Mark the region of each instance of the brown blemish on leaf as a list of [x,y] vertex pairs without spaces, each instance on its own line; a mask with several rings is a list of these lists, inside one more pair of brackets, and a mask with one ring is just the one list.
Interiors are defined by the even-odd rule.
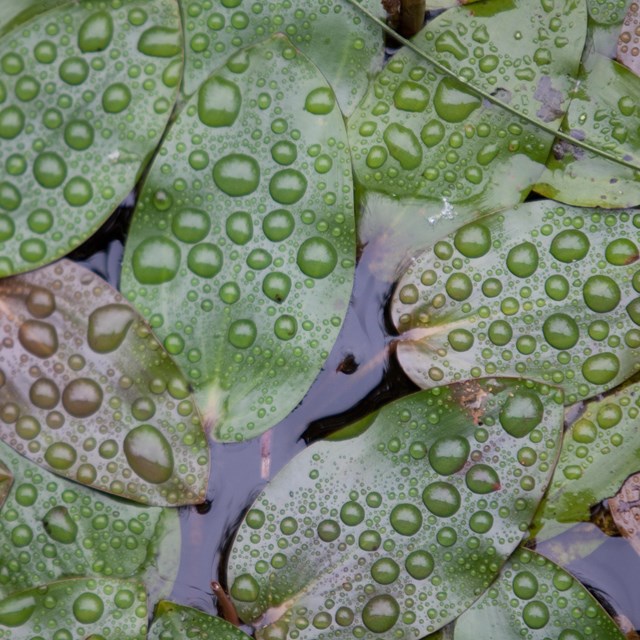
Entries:
[[481,418],[485,412],[486,402],[489,395],[488,391],[482,387],[475,381],[468,381],[461,384],[452,386],[453,391],[452,393],[454,401],[471,417],[475,425],[479,425]]

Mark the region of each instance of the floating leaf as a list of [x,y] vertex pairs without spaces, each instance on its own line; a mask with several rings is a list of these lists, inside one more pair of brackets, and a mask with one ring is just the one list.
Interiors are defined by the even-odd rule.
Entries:
[[559,443],[563,404],[550,388],[505,378],[470,382],[411,395],[383,408],[367,431],[346,442],[318,442],[297,456],[258,497],[238,531],[229,557],[228,574],[230,593],[241,617],[262,627],[257,633],[259,639],[271,640],[295,633],[299,640],[350,637],[370,638],[378,632],[417,638],[434,631],[459,615],[489,586],[504,561],[518,544],[546,485]]
[[147,607],[144,587],[139,582],[100,578],[80,578],[63,580],[16,593],[0,601],[0,623],[4,639],[13,640],[40,637],[42,632],[52,638],[107,638],[122,640],[145,640],[147,628]]
[[0,440],[0,455],[15,478],[13,486],[0,513],[0,596],[74,575],[88,577],[102,576],[119,578],[140,577],[154,593],[167,591],[167,583],[170,588],[177,572],[176,550],[181,542],[177,511],[143,506],[95,493],[89,488],[54,476],[13,451]]
[[[255,2],[250,8],[239,0],[226,0],[204,3],[199,0],[187,0],[181,3],[186,40],[184,90],[188,96],[193,94],[212,71],[240,48],[255,44],[276,33],[285,34],[299,50],[316,64],[332,86],[342,110],[346,113],[351,112],[366,90],[370,76],[382,65],[383,51],[382,29],[362,16],[359,10],[346,0],[325,0],[321,3],[305,2],[294,3],[284,0],[266,3]],[[382,18],[383,14],[378,0],[358,0]]]
[[617,60],[631,70],[636,76],[640,76],[640,5],[634,0],[630,5],[624,20],[617,46]]
[[53,472],[98,489],[145,503],[176,505],[203,501],[208,478],[209,450],[186,380],[152,334],[148,326],[115,290],[91,272],[70,262],[64,261],[26,275],[0,280],[0,317],[4,332],[0,356],[0,438],[23,455]]
[[233,625],[218,617],[214,617],[193,608],[162,600],[157,606],[153,622],[149,630],[148,640],[164,640],[168,638],[187,638],[199,640],[251,640],[249,636]]
[[124,258],[121,288],[146,317],[197,388],[197,400],[216,439],[237,440],[260,434],[286,416],[302,398],[321,369],[343,321],[351,291],[355,258],[354,221],[350,164],[344,126],[333,93],[317,69],[280,35],[239,53],[204,83],[173,125],[146,182],[133,219]]
[[51,9],[65,4],[69,4],[71,0],[21,0],[21,2],[4,2],[0,3],[0,36],[3,36],[14,28],[26,22],[35,16]]
[[640,434],[638,430],[638,419],[640,415],[640,382],[625,387],[601,400],[589,402],[584,412],[571,426],[565,434],[558,463],[548,492],[535,518],[535,530],[538,540],[545,540],[569,528],[573,523],[590,520],[590,508],[603,500],[616,494],[626,478],[640,470]]
[[561,640],[580,640],[586,637],[593,637],[599,640],[625,640],[625,636],[616,626],[614,622],[590,593],[571,575],[550,561],[528,550],[520,549],[508,561],[494,585],[467,611],[456,621],[453,640],[523,640],[546,640],[552,637]]
[[[618,63],[598,54],[592,54],[586,60],[580,75],[580,84],[561,128],[575,139],[585,140],[635,165],[640,162],[640,134],[636,125],[640,111],[640,78]],[[564,142],[556,142],[545,171],[535,188],[538,193],[570,204],[603,207],[634,206],[640,204],[640,171],[624,167]]]
[[107,11],[90,2],[71,2],[39,15],[5,35],[0,43],[1,76],[0,89],[0,164],[5,170],[0,180],[0,277],[26,271],[60,258],[93,234],[134,186],[138,176],[161,137],[176,98],[182,67],[178,9],[175,0],[160,0],[151,4],[142,0],[125,0]]
[[401,334],[396,343],[400,365],[416,384],[425,388],[484,375],[514,375],[539,380],[564,388],[568,404],[610,389],[640,370],[640,252],[640,214],[633,211],[610,213],[561,206],[540,200],[466,225],[423,253],[401,279],[392,298],[391,318]]
[[611,0],[586,0],[590,20],[598,24],[607,25],[619,24],[623,21],[629,5],[633,0],[619,0],[616,2],[611,2]]
[[[522,201],[542,171],[553,140],[549,128],[556,130],[567,107],[570,78],[576,74],[585,34],[586,12],[582,3],[563,3],[563,9],[547,13],[541,4],[522,0],[517,2],[498,1],[449,10],[430,23],[414,38],[414,45],[452,69],[452,73],[497,96],[534,122],[529,121],[487,101],[457,80],[437,70],[419,54],[406,47],[397,52],[376,79],[364,100],[348,122],[356,177],[363,187],[399,196],[420,196],[451,204],[465,204],[485,212]],[[552,33],[555,26],[563,30],[562,41]],[[536,49],[539,38],[545,38],[545,48]],[[499,37],[506,30],[514,33],[511,39]],[[547,128],[546,132],[535,125],[541,120]]]

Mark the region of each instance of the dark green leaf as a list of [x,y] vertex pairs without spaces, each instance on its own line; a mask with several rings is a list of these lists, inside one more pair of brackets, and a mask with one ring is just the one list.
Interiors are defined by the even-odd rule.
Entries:
[[640,215],[632,210],[607,214],[600,211],[559,206],[542,200],[487,217],[463,227],[423,253],[401,279],[392,298],[392,319],[401,334],[397,341],[397,355],[404,370],[419,385],[425,388],[484,375],[523,376],[563,387],[569,404],[612,388],[640,370],[640,255],[638,247]]
[[23,455],[53,472],[98,489],[144,503],[174,505],[203,501],[208,479],[209,454],[206,439],[185,378],[152,334],[148,326],[115,290],[88,270],[66,260],[31,273],[0,280],[0,316],[4,333],[0,362],[0,438]]
[[522,381],[496,379],[469,382],[415,394],[383,408],[367,431],[346,442],[318,442],[297,456],[258,497],[237,534],[229,557],[228,574],[230,593],[242,618],[259,626],[258,639],[271,640],[295,633],[300,640],[330,638],[373,638],[379,633],[418,638],[434,631],[459,615],[490,585],[500,567],[520,541],[546,485],[560,437],[563,406],[549,388]]
[[100,10],[90,2],[71,2],[38,15],[4,35],[0,44],[0,166],[4,167],[0,180],[0,277],[23,272],[59,259],[94,233],[135,185],[136,179],[162,135],[178,91],[182,62],[178,10],[175,0],[161,0],[151,3],[140,0],[125,0],[118,9]]
[[350,160],[343,121],[333,93],[319,71],[281,35],[239,52],[204,83],[173,125],[147,179],[133,219],[124,257],[122,290],[142,312],[196,387],[198,402],[215,438],[237,440],[257,436],[291,412],[307,391],[323,365],[342,324],[351,291],[355,259],[355,239]]

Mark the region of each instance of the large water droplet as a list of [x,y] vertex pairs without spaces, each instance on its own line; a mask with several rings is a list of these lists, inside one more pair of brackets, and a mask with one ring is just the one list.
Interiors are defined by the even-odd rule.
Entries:
[[92,126],[86,120],[72,120],[66,125],[64,133],[64,138],[67,145],[72,149],[80,151],[88,149],[93,144],[95,132]]
[[436,89],[434,97],[434,106],[439,116],[444,120],[448,122],[457,123],[466,120],[473,111],[481,106],[481,101],[479,97],[468,90],[464,85],[452,78],[443,78],[439,83]]
[[7,139],[12,139],[20,134],[24,127],[25,121],[25,117],[22,111],[17,106],[9,106],[0,111],[0,138]]
[[30,618],[36,608],[36,601],[34,596],[30,594],[16,594],[3,599],[0,603],[0,624],[9,627],[18,627],[24,625]]
[[233,197],[245,196],[256,190],[259,184],[260,178],[260,171],[259,166],[256,160],[250,156],[244,154],[235,153],[222,157],[215,165],[213,171],[213,176],[215,184],[226,194]]
[[77,57],[71,57],[64,60],[60,66],[59,74],[61,79],[68,84],[74,86],[80,85],[87,79],[89,72],[89,65],[83,58]]
[[524,278],[531,276],[537,270],[539,257],[535,245],[530,242],[524,242],[510,249],[506,261],[508,269],[517,277]]
[[60,399],[60,392],[58,387],[54,381],[48,378],[40,378],[34,382],[30,389],[29,396],[32,403],[37,407],[44,410],[51,410],[57,405]]
[[145,424],[132,429],[125,438],[123,444],[123,450],[131,468],[139,477],[153,484],[160,484],[169,480],[173,474],[174,465],[173,454],[170,445],[163,435],[153,426]]
[[512,585],[514,593],[519,599],[529,600],[537,594],[538,590],[538,582],[535,576],[530,571],[520,571],[513,579]]
[[257,336],[257,329],[255,324],[251,319],[236,320],[229,326],[228,336],[229,342],[235,347],[241,349],[247,349],[254,343]]
[[309,112],[316,115],[327,115],[335,108],[335,97],[333,91],[327,87],[321,87],[313,90],[308,94],[305,100],[305,109]]
[[423,158],[422,148],[417,138],[411,129],[396,123],[391,123],[385,130],[383,136],[384,141],[391,156],[398,161],[403,169],[408,170],[413,170],[420,166]]
[[588,238],[582,231],[570,229],[562,231],[555,236],[551,244],[550,249],[551,255],[562,262],[569,263],[583,259],[587,254],[590,247],[590,243]]
[[476,464],[467,471],[465,478],[466,486],[473,492],[479,494],[487,494],[498,490],[501,488],[499,476],[493,468],[485,464]]
[[337,262],[337,251],[331,243],[323,238],[317,237],[312,237],[303,242],[298,251],[297,260],[298,266],[303,273],[308,276],[317,279],[321,279],[326,277],[332,273],[336,266]]
[[31,315],[37,318],[45,318],[52,314],[56,309],[55,296],[49,291],[39,287],[33,287],[27,298],[26,303],[27,309]]
[[390,558],[381,558],[374,562],[371,568],[371,575],[374,580],[380,584],[387,585],[393,583],[398,577],[400,569],[397,563]]
[[76,460],[77,454],[74,448],[70,444],[59,442],[57,442],[50,445],[45,452],[44,457],[47,463],[55,470],[60,471],[64,471],[72,467]]
[[54,326],[48,323],[38,320],[26,320],[20,327],[18,333],[19,340],[23,347],[30,353],[40,358],[47,358],[53,355],[58,350],[58,337],[57,332]]
[[250,574],[242,574],[236,577],[230,590],[230,593],[233,598],[241,602],[254,602],[258,597],[260,589],[256,580]]
[[209,217],[205,212],[199,209],[191,208],[185,208],[176,214],[172,221],[172,231],[175,236],[183,242],[191,244],[201,241],[209,234],[211,224]]
[[86,19],[81,26],[78,35],[78,46],[81,51],[85,53],[97,52],[105,50],[111,42],[113,35],[113,21],[110,14],[105,11],[99,11]]
[[541,629],[549,622],[549,611],[546,605],[540,601],[531,601],[524,607],[522,616],[524,621],[527,626],[533,629]]
[[65,409],[69,414],[77,418],[84,418],[94,414],[100,409],[103,398],[103,392],[101,387],[94,381],[88,378],[78,378],[68,383],[62,394],[62,402]]
[[49,510],[43,519],[43,526],[48,535],[54,540],[62,544],[73,544],[76,540],[78,531],[78,527],[65,506],[57,506]]
[[470,451],[470,446],[468,440],[461,436],[443,436],[435,441],[431,447],[428,455],[429,461],[432,467],[438,474],[446,476],[451,475],[462,469],[466,462]]
[[603,353],[591,356],[584,361],[582,368],[582,374],[587,381],[593,384],[601,385],[609,383],[618,375],[620,367],[620,362],[616,355],[609,353]]
[[122,343],[135,316],[133,310],[126,305],[118,304],[110,304],[94,310],[89,317],[87,338],[90,348],[99,353],[108,353],[117,349]]
[[363,608],[362,613],[362,620],[365,626],[371,631],[375,633],[383,633],[389,631],[396,623],[399,617],[400,612],[400,608],[397,601],[390,595],[385,594],[375,596],[368,601]]
[[279,242],[289,237],[293,232],[295,226],[295,222],[292,214],[288,211],[284,209],[277,209],[268,213],[263,220],[263,231],[266,237],[273,242]]
[[421,112],[425,110],[429,102],[429,92],[421,85],[417,83],[409,81],[404,81],[399,85],[394,93],[393,100],[397,109],[412,112]]
[[489,230],[486,226],[479,223],[470,223],[457,231],[454,237],[454,244],[457,250],[464,256],[470,258],[477,258],[486,254],[489,250],[491,246],[491,234]]
[[579,329],[577,324],[574,319],[566,314],[560,313],[555,313],[548,317],[543,324],[543,333],[546,340],[551,346],[559,350],[572,348],[577,342],[579,338]]
[[198,115],[203,124],[213,127],[231,126],[236,120],[240,111],[242,101],[240,89],[235,83],[220,77],[214,76],[206,81],[200,88],[198,98]]
[[531,432],[542,420],[544,409],[542,403],[537,395],[528,391],[517,391],[507,400],[500,413],[499,419],[504,430],[515,438],[522,438]]
[[141,284],[160,284],[172,280],[178,272],[181,256],[180,250],[176,243],[163,237],[152,237],[144,240],[137,246],[133,253],[132,262],[134,275]]
[[408,554],[408,555],[405,561],[405,567],[407,571],[414,579],[421,580],[426,579],[433,571],[435,564],[433,557],[429,552],[422,550],[417,550]]
[[34,160],[33,173],[36,180],[40,185],[48,189],[52,189],[61,185],[65,180],[67,173],[67,169],[66,164],[60,156],[52,152],[43,152]]
[[412,504],[402,503],[394,507],[390,515],[390,520],[391,524],[396,531],[402,535],[411,536],[418,532],[421,528],[423,519],[420,510]]
[[145,55],[159,57],[172,57],[182,52],[182,38],[180,30],[159,26],[155,26],[149,28],[142,33],[138,43],[138,50]]
[[307,181],[303,174],[296,170],[292,169],[284,169],[275,173],[271,179],[269,186],[269,190],[272,198],[278,203],[288,205],[296,203],[305,195],[307,188]]
[[102,98],[102,105],[105,112],[117,114],[125,110],[130,104],[132,97],[130,90],[124,83],[114,83],[105,89]]
[[435,515],[439,517],[449,517],[455,514],[459,510],[461,503],[461,496],[457,489],[451,484],[444,482],[434,482],[425,487],[422,496],[423,501],[428,510]]
[[102,600],[96,593],[86,592],[77,597],[74,602],[72,608],[74,616],[79,623],[84,624],[92,624],[98,621],[104,613],[104,604]]
[[612,241],[607,247],[605,253],[605,257],[610,264],[617,266],[623,266],[631,264],[635,262],[640,258],[640,254],[635,243],[629,239],[623,238]]
[[586,282],[583,288],[583,292],[584,300],[588,307],[594,311],[599,313],[603,313],[611,311],[619,304],[621,296],[620,290],[615,281],[607,276],[597,275],[589,278]]
[[195,274],[204,278],[212,278],[219,273],[223,265],[223,253],[217,245],[210,243],[202,243],[193,247],[190,251],[187,258],[187,264],[190,270]]
[[284,302],[289,294],[291,287],[291,279],[286,274],[279,272],[271,272],[263,279],[262,289],[266,296],[272,300],[279,303]]

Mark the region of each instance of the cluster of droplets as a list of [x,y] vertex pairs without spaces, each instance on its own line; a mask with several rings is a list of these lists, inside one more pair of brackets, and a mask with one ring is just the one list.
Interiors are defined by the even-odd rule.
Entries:
[[91,579],[77,578],[64,580],[17,593],[0,601],[0,624],[6,627],[2,636],[8,639],[28,636],[33,637],[49,636],[58,640],[72,640],[76,638],[90,638],[94,640],[105,640],[104,631],[109,628],[109,637],[127,638],[142,640],[146,637],[147,615],[146,595],[141,583],[106,579]]
[[509,560],[497,581],[473,607],[456,621],[454,638],[477,636],[479,630],[485,630],[489,625],[499,625],[501,620],[511,630],[514,637],[533,638],[553,637],[559,640],[582,640],[592,637],[602,640],[616,640],[622,637],[615,624],[589,592],[568,573],[543,557],[524,549],[519,549]]
[[[397,289],[394,304],[394,321],[401,332],[407,332],[398,349],[403,366],[422,385],[510,372],[561,386],[569,392],[569,402],[592,394],[595,389],[609,388],[638,370],[629,354],[640,348],[640,254],[637,242],[640,215],[626,212],[611,214],[533,204],[507,215],[499,215],[466,225],[427,251],[416,266],[404,276]],[[430,344],[428,369],[419,345]]]
[[[385,409],[365,434],[350,442],[347,455],[342,444],[313,446],[273,482],[250,510],[235,540],[230,559],[230,593],[244,618],[250,620],[292,599],[294,603],[280,620],[259,632],[264,640],[315,637],[343,632],[355,638],[409,628],[429,633],[457,615],[488,586],[504,560],[520,540],[550,472],[559,436],[562,408],[537,388],[507,384],[497,390],[486,384],[469,384],[446,390],[434,390],[401,400]],[[294,481],[302,467],[309,469],[304,482]],[[309,599],[299,593],[308,590],[310,581],[314,583]],[[446,434],[437,427],[447,424]]]
[[0,437],[17,451],[57,473],[119,495],[143,501],[175,502],[197,499],[207,482],[208,456],[204,435],[185,380],[157,342],[146,325],[119,295],[91,273],[70,263],[60,263],[30,274],[2,281],[0,287],[8,303],[1,315],[6,330],[0,349]]
[[640,4],[637,2],[632,2],[629,6],[628,12],[625,17],[618,41],[617,48],[617,60],[626,66],[637,74],[640,68]]
[[[365,92],[368,80],[365,70],[373,67],[381,58],[383,42],[381,31],[376,25],[364,18],[357,8],[345,0],[327,0],[316,7],[306,8],[298,4],[286,1],[263,3],[246,0],[189,0],[182,3],[186,39],[185,90],[188,95],[194,93],[213,68],[240,49],[259,42],[276,33],[286,34],[293,44],[318,66],[335,90],[342,109],[350,113]],[[378,13],[380,9],[372,3]]]
[[97,499],[91,490],[52,475],[14,453],[4,443],[0,443],[0,451],[12,474],[9,482],[12,486],[0,512],[0,533],[2,537],[0,548],[0,594],[4,595],[56,580],[65,575],[128,577],[142,571],[147,561],[148,549],[158,536],[158,525],[162,511],[158,508],[143,508],[131,503],[118,502],[106,496]]
[[[59,11],[43,13],[4,37],[0,49],[0,175],[0,277],[24,271],[61,257],[95,231],[133,186],[137,170],[157,143],[170,114],[181,74],[181,40],[177,11],[165,0],[150,9],[144,2],[114,0],[91,7],[77,4]],[[153,96],[153,109],[149,110],[147,101]]]
[[595,23],[605,25],[612,25],[622,23],[629,6],[628,0],[587,0],[587,4],[589,16]]
[[[250,407],[259,422],[281,411],[268,388],[286,375],[314,377],[325,359],[343,319],[355,260],[350,165],[343,123],[333,93],[317,70],[282,37],[277,37],[232,56],[224,69],[209,78],[187,105],[170,132],[148,180],[132,224],[123,273],[123,289],[131,301],[138,306],[162,339],[167,350],[179,360],[195,385],[205,389],[216,376],[225,393],[234,387],[244,403],[247,395],[240,388],[256,388],[256,373],[269,381]],[[203,394],[203,410],[210,413],[206,390]],[[250,424],[240,427],[252,430],[257,420],[243,417]],[[181,164],[167,164],[168,157],[181,160]]]

